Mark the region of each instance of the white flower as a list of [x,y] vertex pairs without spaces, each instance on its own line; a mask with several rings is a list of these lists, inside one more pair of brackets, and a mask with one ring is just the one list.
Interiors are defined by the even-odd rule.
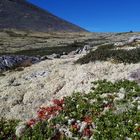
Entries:
[[126,92],[124,88],[122,88],[118,91],[121,93],[125,94]]
[[68,119],[70,117],[66,116],[65,115],[65,119]]
[[100,95],[101,98],[105,98],[109,95],[107,94],[104,94]]
[[114,99],[115,100],[121,100],[125,98],[125,94],[120,92],[121,93],[117,93],[117,96],[119,96]]
[[98,99],[92,99],[88,102],[90,102],[90,104],[92,104],[98,101],[96,100]]
[[120,99],[124,99],[125,95],[126,94],[120,93],[119,96]]
[[77,107],[75,108],[79,108],[79,104],[75,106]]
[[103,103],[107,104],[108,102],[109,101],[103,100]]
[[15,131],[16,136],[20,138],[24,133],[26,129],[26,125],[24,124],[19,124],[16,128],[16,133]]
[[97,128],[93,122],[92,121],[92,125],[93,129]]
[[79,124],[80,122],[80,120],[75,121]]
[[125,140],[132,140],[132,138],[126,137]]
[[54,117],[52,114],[48,120],[49,123]]
[[85,128],[87,125],[87,123],[86,122],[82,122],[79,132],[82,133]]
[[140,105],[138,105],[137,110],[140,110]]
[[139,104],[140,102],[140,97],[139,97],[134,98],[133,96],[132,100],[133,99],[132,103],[138,102]]
[[69,119],[68,121],[68,125],[70,125],[76,120],[74,119]]
[[111,107],[105,107],[102,113],[103,114],[104,114],[111,109],[109,108]]
[[95,140],[94,137],[95,136],[91,136],[89,140]]
[[131,123],[132,121],[133,120],[129,120],[128,123]]
[[138,126],[140,124],[136,123],[135,126]]
[[72,132],[70,132],[68,128],[65,128],[63,127],[59,129],[60,132],[64,132],[66,134],[64,135],[70,138],[72,138]]

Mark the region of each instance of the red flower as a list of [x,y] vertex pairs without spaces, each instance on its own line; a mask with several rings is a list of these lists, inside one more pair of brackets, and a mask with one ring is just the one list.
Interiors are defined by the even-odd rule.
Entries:
[[92,118],[90,116],[86,116],[84,119],[84,121],[88,123],[89,124],[93,123],[92,122]]
[[60,106],[50,106],[52,107],[48,107],[44,108],[45,107],[41,108],[40,109],[37,113],[38,114],[38,118],[43,119],[48,119],[52,116],[56,116],[58,112],[62,110],[62,107]]
[[104,103],[103,108],[108,107],[108,108],[112,108],[114,106],[110,103],[106,104],[105,105]]
[[90,137],[92,134],[90,129],[88,128],[86,128],[85,130],[84,128],[83,135],[86,136]]
[[51,114],[53,110],[53,107],[47,107],[46,109],[45,107],[45,111],[47,114]]
[[61,111],[63,108],[59,106],[54,106],[53,110],[54,108],[54,111]]
[[140,127],[138,127],[137,130],[138,131],[140,132]]
[[76,123],[72,125],[72,128],[76,130],[80,129],[79,128],[79,127]]
[[45,107],[40,108],[37,112],[37,114],[39,119],[46,119],[46,112],[47,112]]
[[[42,120],[46,119],[44,120],[49,119],[54,116],[55,116],[63,109],[62,105],[64,104],[64,99],[60,100],[55,99],[54,101],[53,99],[54,106],[46,107],[39,107],[41,108],[37,111],[38,119]],[[27,124],[30,126],[34,125],[36,122],[36,120],[35,119],[31,119]]]
[[62,106],[64,103],[64,99],[61,100],[55,99],[54,98],[53,103],[58,106]]
[[36,121],[35,119],[32,119],[28,121],[27,124],[28,125],[31,127],[31,126],[35,125]]

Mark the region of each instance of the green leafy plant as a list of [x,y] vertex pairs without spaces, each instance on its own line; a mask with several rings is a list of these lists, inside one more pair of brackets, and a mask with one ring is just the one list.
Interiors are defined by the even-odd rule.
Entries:
[[6,120],[2,118],[0,121],[0,139],[3,140],[14,140],[16,138],[15,131],[17,129],[15,129],[18,123],[18,121],[16,120]]

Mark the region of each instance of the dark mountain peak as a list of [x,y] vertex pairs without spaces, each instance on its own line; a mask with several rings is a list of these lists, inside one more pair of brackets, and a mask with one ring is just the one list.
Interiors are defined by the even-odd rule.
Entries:
[[27,0],[10,0],[8,1],[19,2],[27,2]]
[[63,31],[78,32],[85,31],[84,29],[80,28],[80,27],[66,21],[54,15],[49,12],[42,9],[30,3],[25,0],[1,0],[0,3],[0,29],[7,28],[12,28],[22,30],[43,31],[41,32],[54,31]]

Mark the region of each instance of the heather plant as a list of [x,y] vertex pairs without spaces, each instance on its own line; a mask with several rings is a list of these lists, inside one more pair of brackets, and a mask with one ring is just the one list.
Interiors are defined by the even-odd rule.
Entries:
[[115,50],[114,47],[115,49],[114,45],[110,44],[111,45],[105,45],[99,46],[99,48],[94,51],[91,52],[81,58],[76,61],[76,63],[84,64],[94,61],[103,61],[114,60],[114,62],[119,63],[136,63],[140,62],[140,48],[128,50],[121,49],[119,50]]

